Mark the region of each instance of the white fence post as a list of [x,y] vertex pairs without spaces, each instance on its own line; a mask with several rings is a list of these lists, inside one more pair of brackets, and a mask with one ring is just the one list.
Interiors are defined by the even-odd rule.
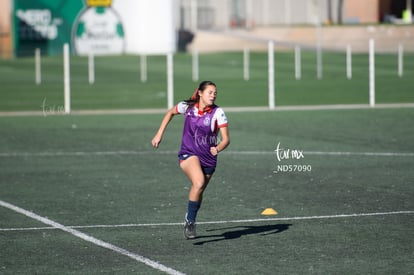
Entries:
[[248,81],[250,77],[250,69],[249,71],[250,63],[250,55],[249,50],[248,48],[244,48],[243,59],[243,77],[245,81]]
[[192,79],[195,83],[196,82],[199,80],[199,55],[197,50],[195,48],[192,52]]
[[350,45],[347,45],[346,54],[346,65],[347,79],[352,79],[352,49]]
[[299,46],[295,46],[295,79],[297,80],[301,79],[301,48]]
[[275,108],[275,85],[274,80],[275,76],[274,63],[274,41],[269,41],[268,44],[268,102],[270,110]]
[[167,56],[167,92],[168,104],[168,108],[172,108],[174,104],[174,100],[173,79],[173,73],[174,75],[173,68],[173,53],[168,53]]
[[375,44],[374,39],[370,39],[369,42],[369,103],[371,107],[375,107]]
[[41,49],[37,48],[35,50],[35,82],[37,85],[41,84],[41,55],[40,50]]
[[70,89],[70,59],[69,46],[66,42],[63,47],[64,53],[64,107],[65,113],[69,113],[71,112]]
[[402,44],[399,44],[398,49],[398,76],[401,78],[403,75],[403,61],[404,49]]
[[317,6],[315,7],[316,11],[317,20],[316,29],[316,45],[317,65],[317,79],[322,79],[323,77],[323,71],[322,50],[322,38],[323,40],[322,33],[322,21],[321,23],[322,18],[322,14],[320,0],[315,1],[317,2],[312,2]]
[[140,54],[140,66],[141,78],[141,82],[146,82],[147,80],[147,59],[146,55],[142,54],[141,56]]
[[95,71],[94,54],[92,53],[90,53],[88,57],[88,70],[89,84],[94,84],[95,80]]

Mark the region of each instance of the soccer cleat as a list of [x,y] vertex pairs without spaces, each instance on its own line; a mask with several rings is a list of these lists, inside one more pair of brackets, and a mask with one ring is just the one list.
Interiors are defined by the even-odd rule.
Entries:
[[194,223],[189,222],[186,220],[185,219],[184,230],[184,237],[187,239],[194,239],[196,236],[196,224]]

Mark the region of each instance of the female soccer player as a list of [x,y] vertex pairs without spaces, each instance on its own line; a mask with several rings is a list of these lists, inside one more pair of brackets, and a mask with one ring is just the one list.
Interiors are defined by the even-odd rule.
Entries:
[[[216,84],[210,81],[202,81],[190,99],[180,102],[174,107],[167,111],[156,134],[152,140],[152,144],[154,148],[158,148],[161,142],[164,132],[172,118],[177,114],[184,114],[184,122],[181,146],[178,155],[180,166],[189,179],[192,185],[189,194],[188,206],[185,218],[184,231],[185,238],[192,239],[196,237],[196,217],[201,205],[204,192],[215,170],[217,161],[217,155],[229,145],[230,141],[227,119],[223,110],[215,104],[217,93],[217,89]],[[218,135],[219,131],[221,136],[221,142],[218,141]]]

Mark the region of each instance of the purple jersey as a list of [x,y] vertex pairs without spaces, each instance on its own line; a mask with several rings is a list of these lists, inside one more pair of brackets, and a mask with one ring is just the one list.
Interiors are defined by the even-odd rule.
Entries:
[[215,147],[218,143],[218,132],[219,128],[227,126],[227,119],[222,109],[216,105],[212,106],[203,112],[204,111],[199,110],[197,105],[190,109],[185,102],[181,102],[175,107],[178,113],[185,114],[181,148],[178,155],[195,155],[199,157],[201,165],[205,167],[216,167],[217,156],[213,156],[210,151],[210,147]]

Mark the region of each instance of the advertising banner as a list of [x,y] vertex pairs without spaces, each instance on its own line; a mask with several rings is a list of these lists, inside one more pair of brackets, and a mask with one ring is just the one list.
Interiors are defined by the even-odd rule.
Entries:
[[150,1],[142,0],[14,0],[14,40],[15,56],[22,56],[33,55],[35,49],[40,47],[42,54],[51,55],[62,54],[64,44],[69,43],[72,54],[87,55],[91,53],[98,55],[114,55],[128,53],[162,54],[176,51],[176,36],[173,17],[173,0],[154,0]]

